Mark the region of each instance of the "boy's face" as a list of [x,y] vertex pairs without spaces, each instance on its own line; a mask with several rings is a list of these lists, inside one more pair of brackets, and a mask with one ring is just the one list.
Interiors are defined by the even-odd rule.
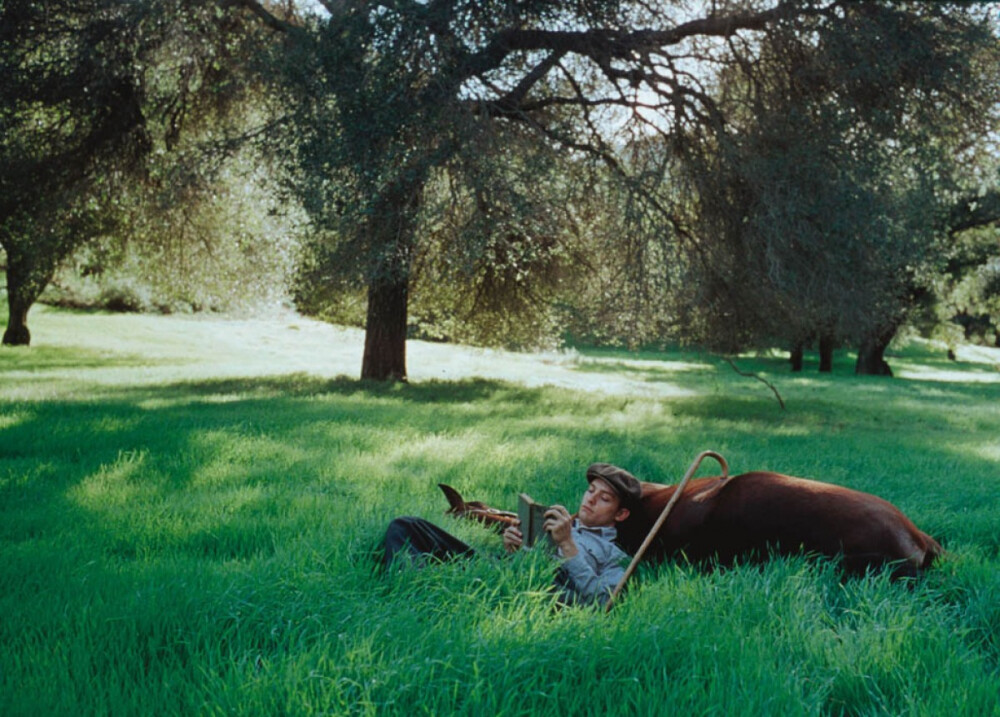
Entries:
[[629,510],[621,506],[618,494],[602,479],[594,479],[590,483],[582,499],[577,518],[581,524],[587,527],[608,527],[628,517]]

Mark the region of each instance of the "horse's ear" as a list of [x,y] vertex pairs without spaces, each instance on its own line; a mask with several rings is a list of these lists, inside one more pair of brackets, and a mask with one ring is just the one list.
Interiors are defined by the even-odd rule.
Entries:
[[438,485],[448,500],[450,507],[450,511],[457,514],[465,511],[466,507],[465,501],[457,491],[447,484],[439,483]]

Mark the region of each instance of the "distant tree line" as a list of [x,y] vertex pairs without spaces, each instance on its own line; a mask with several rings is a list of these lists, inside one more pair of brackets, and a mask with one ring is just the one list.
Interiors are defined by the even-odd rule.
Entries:
[[979,3],[746,0],[707,3],[562,0],[408,0],[304,3],[228,0],[192,6],[179,0],[4,0],[0,5],[0,70],[11,79],[0,91],[0,244],[5,254],[10,315],[3,343],[28,344],[27,311],[62,266],[81,273],[128,268],[198,308],[212,304],[210,285],[226,272],[226,294],[262,295],[262,287],[288,289],[302,311],[365,326],[364,379],[405,379],[408,336],[524,346],[568,340],[632,345],[685,341],[725,352],[783,346],[798,370],[809,345],[820,349],[820,370],[830,370],[835,348],[853,346],[858,373],[890,374],[884,351],[907,324],[928,332],[961,326],[962,338],[1000,338],[1000,257],[996,229],[1000,206],[996,143],[1000,85],[997,24],[990,7]]

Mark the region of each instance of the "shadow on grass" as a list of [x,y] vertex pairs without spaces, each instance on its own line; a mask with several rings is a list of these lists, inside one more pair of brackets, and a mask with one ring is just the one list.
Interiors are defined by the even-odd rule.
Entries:
[[[725,358],[713,353],[678,349],[631,351],[611,348],[585,348],[577,350],[581,357],[594,360],[582,362],[577,370],[598,373],[626,373],[651,381],[670,380],[680,374],[687,376],[711,375],[713,370],[725,373],[733,371]],[[810,352],[805,355],[802,372],[792,372],[788,357],[772,352],[763,352],[758,355],[741,355],[733,359],[741,369],[762,373],[771,378],[785,377],[796,378],[843,378],[854,377],[856,353],[849,351],[836,351],[833,357],[833,371],[820,374],[818,356]],[[1000,365],[949,359],[944,350],[922,342],[913,342],[900,350],[887,353],[886,360],[897,372],[918,366],[926,371],[965,375],[973,379],[987,377],[996,378]],[[861,380],[883,381],[882,377],[857,377]],[[661,367],[654,366],[653,362],[663,362]]]
[[[293,398],[334,396],[388,399],[410,403],[462,404],[495,399],[501,396],[506,400],[528,404],[538,402],[539,391],[512,383],[483,379],[471,379],[460,381],[442,381],[434,380],[417,383],[399,383],[359,380],[347,377],[328,379],[301,373],[269,377],[221,379],[208,381],[196,380],[152,388],[149,397],[166,398],[185,395],[204,396],[223,394],[269,396]],[[142,394],[146,389],[128,389],[134,394]]]

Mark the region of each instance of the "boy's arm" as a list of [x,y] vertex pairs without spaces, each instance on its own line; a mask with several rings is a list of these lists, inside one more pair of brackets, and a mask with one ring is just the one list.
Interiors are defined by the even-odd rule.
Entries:
[[566,581],[566,587],[570,589],[581,603],[588,604],[596,602],[604,606],[612,592],[626,572],[621,560],[613,560],[603,568],[600,572],[596,572],[582,555],[578,554],[562,562],[562,567]]

